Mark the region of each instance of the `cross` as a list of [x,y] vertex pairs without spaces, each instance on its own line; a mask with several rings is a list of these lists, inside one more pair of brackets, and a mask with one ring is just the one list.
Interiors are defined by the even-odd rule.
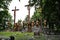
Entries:
[[15,7],[16,8],[11,11],[14,11],[14,26],[15,28],[15,23],[16,15],[16,11],[20,10],[18,8],[17,10],[15,5]]
[[28,12],[28,24],[30,21],[30,5],[25,5],[26,8],[27,6]]
[[28,11],[28,32],[30,32],[31,31],[29,27],[30,27],[30,5],[29,4],[24,6],[27,7]]

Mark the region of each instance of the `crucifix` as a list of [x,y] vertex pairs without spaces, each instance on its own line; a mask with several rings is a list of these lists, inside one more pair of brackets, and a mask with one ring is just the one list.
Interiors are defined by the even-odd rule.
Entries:
[[15,28],[15,23],[16,15],[16,11],[20,10],[18,8],[17,10],[15,5],[15,7],[16,8],[11,11],[14,11],[14,26]]
[[31,31],[30,27],[31,29],[30,24],[30,5],[25,5],[26,8],[27,6],[28,12],[28,32]]
[[28,24],[30,21],[30,5],[25,5],[26,8],[27,6],[28,12]]

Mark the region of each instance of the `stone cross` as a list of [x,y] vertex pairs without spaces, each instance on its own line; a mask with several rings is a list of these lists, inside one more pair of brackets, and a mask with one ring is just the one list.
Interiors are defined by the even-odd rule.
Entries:
[[15,7],[16,8],[11,11],[14,11],[14,26],[15,28],[15,23],[16,15],[16,11],[20,10],[18,8],[17,10],[15,5]]

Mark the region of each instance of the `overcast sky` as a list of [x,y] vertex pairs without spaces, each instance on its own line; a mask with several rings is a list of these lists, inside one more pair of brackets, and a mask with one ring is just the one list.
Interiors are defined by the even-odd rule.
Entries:
[[[18,9],[20,10],[16,12],[16,22],[20,19],[24,20],[26,16],[27,14],[28,16],[28,12],[27,7],[24,6],[27,5],[29,0],[20,0],[20,3],[19,0],[12,0],[12,2],[10,3],[9,10],[10,14],[11,12],[12,18],[13,20],[14,18],[14,12],[11,10],[15,8],[15,5],[17,9]],[[31,7],[30,14],[30,18],[33,14],[34,12],[34,7]]]

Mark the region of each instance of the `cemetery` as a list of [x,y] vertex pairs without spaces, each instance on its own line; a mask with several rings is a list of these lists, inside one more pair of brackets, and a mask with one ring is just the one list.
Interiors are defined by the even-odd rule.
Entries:
[[0,0],[0,40],[60,40],[60,16],[59,18],[60,14],[60,4],[59,6],[60,2],[60,1],[56,0]]

